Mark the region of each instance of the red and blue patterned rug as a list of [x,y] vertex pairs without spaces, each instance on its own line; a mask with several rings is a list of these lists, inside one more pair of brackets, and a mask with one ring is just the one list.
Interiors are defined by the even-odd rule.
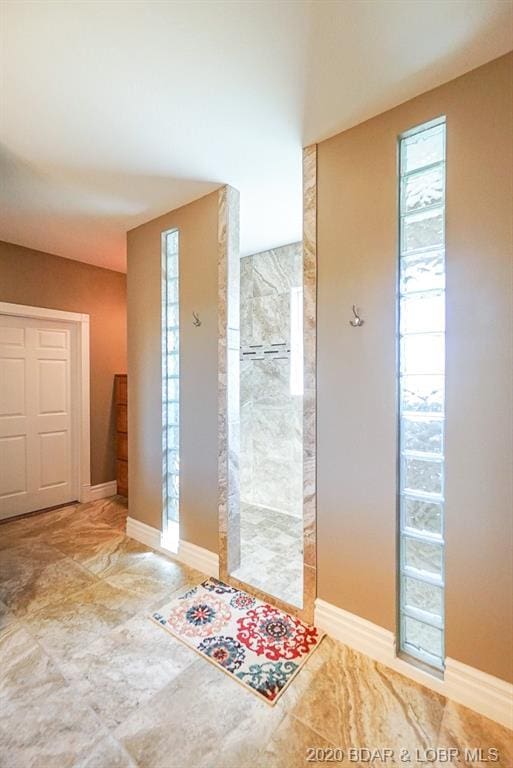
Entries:
[[264,699],[267,703],[274,704],[312,652],[318,646],[324,635],[315,628],[241,590],[235,589],[214,578],[210,578],[173,600],[162,613],[154,613],[152,618],[178,639]]

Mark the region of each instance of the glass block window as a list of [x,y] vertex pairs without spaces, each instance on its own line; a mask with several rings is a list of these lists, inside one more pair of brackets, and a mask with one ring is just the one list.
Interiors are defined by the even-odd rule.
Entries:
[[180,438],[179,403],[179,236],[178,229],[163,233],[162,240],[162,427],[163,453],[163,528],[162,545],[177,552],[178,544],[179,500],[179,448]]
[[399,205],[400,222],[399,311],[399,384],[400,578],[400,615],[399,638],[401,651],[439,669],[444,668],[444,438],[445,322],[445,120],[441,119],[404,134],[400,140]]

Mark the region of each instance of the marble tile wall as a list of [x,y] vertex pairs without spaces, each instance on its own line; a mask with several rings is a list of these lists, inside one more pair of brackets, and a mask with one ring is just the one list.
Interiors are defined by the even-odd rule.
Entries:
[[[243,502],[279,510],[301,519],[303,502],[302,458],[303,454],[302,437],[303,410],[302,397],[290,393],[290,359],[241,361],[240,405],[241,409],[240,495]],[[290,318],[291,288],[303,286],[302,243],[296,243],[241,258],[240,327],[242,347],[257,344],[290,343]]]

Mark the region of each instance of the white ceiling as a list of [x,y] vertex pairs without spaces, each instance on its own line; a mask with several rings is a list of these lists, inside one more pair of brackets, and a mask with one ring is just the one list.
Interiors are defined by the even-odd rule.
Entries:
[[508,0],[284,0],[165,2],[4,0],[1,4],[0,239],[119,270],[125,270],[125,231],[229,182],[241,191],[241,249],[247,254],[301,238],[301,147],[346,128],[513,49],[513,4]]

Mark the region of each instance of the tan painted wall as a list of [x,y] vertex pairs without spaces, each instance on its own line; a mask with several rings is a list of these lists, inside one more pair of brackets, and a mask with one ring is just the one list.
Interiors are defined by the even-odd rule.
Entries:
[[[397,250],[397,134],[442,114],[447,116],[447,318],[446,538],[447,542],[446,655],[507,680],[512,680],[513,584],[512,561],[512,413],[513,115],[513,57],[512,53],[322,143],[318,146],[318,596],[389,629],[395,630],[396,432],[395,368],[395,305]],[[348,325],[352,303],[358,303],[366,323],[357,330]]]
[[[128,339],[129,423],[129,489],[131,517],[160,529],[162,520],[161,378],[161,233],[175,227],[180,230],[180,255],[181,431],[180,514],[181,538],[216,552],[218,548],[218,517],[217,372],[218,368],[217,293],[218,191],[128,232]],[[198,312],[202,321],[201,328],[192,325],[192,311]]]
[[93,485],[115,480],[115,463],[113,389],[114,373],[126,373],[126,275],[112,271],[0,241],[0,301],[90,314],[91,404],[91,481]]

